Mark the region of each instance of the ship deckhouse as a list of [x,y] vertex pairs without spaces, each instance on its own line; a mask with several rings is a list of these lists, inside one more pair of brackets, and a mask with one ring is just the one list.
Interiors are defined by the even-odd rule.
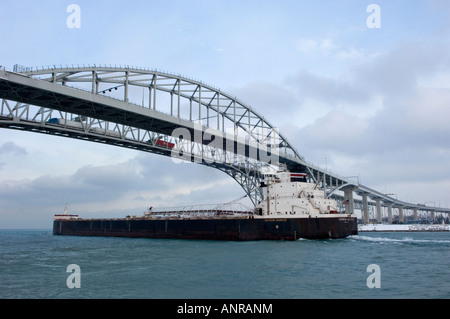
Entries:
[[266,188],[266,195],[264,199],[260,204],[256,206],[256,215],[267,217],[297,218],[301,217],[324,216],[326,214],[337,214],[337,203],[334,199],[325,198],[323,190],[320,190],[317,184],[306,182],[306,174],[285,172],[279,172],[264,175],[264,183],[260,186]]

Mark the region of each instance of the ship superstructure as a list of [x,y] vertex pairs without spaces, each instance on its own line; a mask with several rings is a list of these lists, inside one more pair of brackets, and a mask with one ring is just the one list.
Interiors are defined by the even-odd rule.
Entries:
[[256,208],[255,212],[259,215],[265,218],[272,217],[280,217],[291,218],[319,216],[326,214],[337,214],[337,203],[334,199],[325,198],[324,190],[320,190],[317,184],[306,182],[306,174],[293,173],[287,172],[272,174],[265,174],[264,185],[266,189],[266,195],[264,199]]

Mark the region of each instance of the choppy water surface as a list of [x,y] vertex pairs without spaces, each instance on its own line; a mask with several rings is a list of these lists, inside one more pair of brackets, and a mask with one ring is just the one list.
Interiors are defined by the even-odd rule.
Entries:
[[[117,238],[53,236],[50,230],[0,230],[0,298],[209,298],[250,298],[254,299],[285,298],[450,298],[450,232],[422,233],[364,233],[344,239],[331,240],[265,241],[242,242]],[[73,263],[80,267],[80,288],[68,288],[66,280],[73,273],[67,272],[67,267]],[[368,288],[367,279],[372,273],[367,271],[367,266],[378,264],[380,288]]]

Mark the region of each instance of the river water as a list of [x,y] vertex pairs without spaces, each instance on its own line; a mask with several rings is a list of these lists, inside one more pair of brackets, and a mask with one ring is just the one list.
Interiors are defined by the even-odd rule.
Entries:
[[[356,298],[360,299],[397,298],[450,299],[450,232],[412,232],[378,233],[362,232],[358,235],[336,240],[260,241],[241,242],[215,241],[53,236],[50,230],[0,230],[0,299],[24,299],[28,298],[47,299],[100,298],[169,299],[315,299]],[[69,265],[76,265],[76,270]]]

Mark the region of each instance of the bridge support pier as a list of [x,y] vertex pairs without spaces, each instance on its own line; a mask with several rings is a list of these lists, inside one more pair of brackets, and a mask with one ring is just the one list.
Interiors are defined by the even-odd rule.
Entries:
[[403,206],[399,206],[398,208],[399,212],[399,221],[400,223],[404,223],[404,217],[403,210]]
[[417,209],[413,209],[413,218],[414,220],[418,220],[418,210]]
[[363,221],[365,225],[369,224],[369,218],[368,201],[368,195],[366,194],[362,194],[363,210]]
[[376,208],[377,218],[377,222],[380,223],[382,222],[382,218],[381,205],[381,199],[376,199]]
[[392,210],[393,204],[387,204],[388,210],[388,223],[391,224],[392,224],[393,220]]
[[344,190],[344,195],[345,213],[348,214],[353,214],[354,212],[354,206],[353,191],[357,189],[358,187],[353,185],[349,185],[342,188],[343,192]]

